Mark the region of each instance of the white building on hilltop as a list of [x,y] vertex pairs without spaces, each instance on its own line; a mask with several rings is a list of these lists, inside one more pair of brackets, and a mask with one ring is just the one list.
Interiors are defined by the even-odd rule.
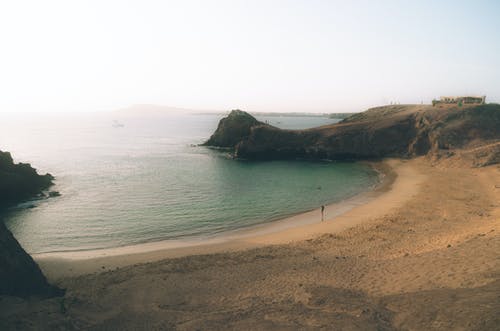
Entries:
[[447,104],[485,104],[485,102],[486,96],[441,96],[439,101],[435,100],[432,104],[440,104],[438,103]]

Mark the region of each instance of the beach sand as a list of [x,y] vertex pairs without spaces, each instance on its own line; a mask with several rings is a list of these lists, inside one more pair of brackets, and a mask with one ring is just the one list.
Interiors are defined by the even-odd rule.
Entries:
[[[500,183],[500,170],[498,166],[472,168],[460,162],[444,161],[434,164],[424,157],[407,161],[389,160],[382,162],[388,177],[384,184],[335,217],[339,206],[328,206],[326,222],[278,227],[279,231],[259,230],[220,242],[173,248],[161,243],[112,251],[95,252],[87,256],[36,256],[37,260],[50,279],[68,290],[65,297],[42,300],[3,297],[0,302],[0,329],[23,328],[85,328],[109,330],[144,329],[207,330],[295,330],[299,329],[352,330],[500,330]],[[319,216],[318,210],[310,212],[313,219]]]
[[[333,203],[325,206],[325,217],[322,223],[320,208],[304,212],[271,222],[224,233],[213,237],[184,240],[169,240],[105,249],[47,253],[32,255],[49,279],[55,281],[64,277],[81,275],[113,269],[139,263],[159,261],[168,258],[174,258],[191,255],[239,251],[263,246],[289,243],[294,241],[312,238],[319,234],[337,232],[363,222],[375,212],[381,213],[399,203],[404,199],[408,199],[416,191],[416,187],[422,176],[414,172],[412,167],[403,167],[401,161],[395,160],[388,160],[384,162],[371,162],[370,164],[380,175],[379,183],[370,190],[340,202]],[[393,187],[397,176],[394,167],[400,172],[397,187]]]

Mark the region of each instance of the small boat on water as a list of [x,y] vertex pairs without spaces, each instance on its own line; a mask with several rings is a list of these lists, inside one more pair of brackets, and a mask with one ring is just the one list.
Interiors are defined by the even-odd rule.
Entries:
[[124,127],[124,124],[121,123],[116,120],[114,120],[112,126],[115,128],[120,128]]

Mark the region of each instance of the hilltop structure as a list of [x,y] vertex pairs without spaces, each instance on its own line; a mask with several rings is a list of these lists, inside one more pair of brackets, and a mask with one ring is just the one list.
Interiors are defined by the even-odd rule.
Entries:
[[486,96],[442,96],[441,95],[440,100],[433,100],[433,105],[440,104],[456,104],[460,105],[465,104],[485,104]]

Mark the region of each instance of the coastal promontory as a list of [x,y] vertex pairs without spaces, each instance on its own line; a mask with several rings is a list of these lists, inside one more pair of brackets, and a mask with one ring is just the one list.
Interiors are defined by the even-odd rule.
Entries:
[[212,136],[203,144],[207,146],[229,148],[233,148],[242,140],[249,136],[254,128],[262,126],[270,127],[267,125],[259,121],[246,112],[237,109],[231,111],[229,115],[221,120],[220,121],[216,130]]
[[221,120],[218,128],[206,144],[213,146],[234,148],[234,156],[238,158],[260,160],[285,159],[299,159],[362,160],[386,157],[397,157],[408,158],[425,155],[435,158],[449,157],[458,155],[468,160],[476,167],[500,162],[500,104],[486,104],[484,105],[443,105],[439,106],[423,105],[393,105],[374,108],[351,116],[338,123],[304,130],[285,130],[261,123],[247,113],[238,111]]
[[3,206],[31,198],[41,193],[52,185],[54,177],[49,174],[39,175],[35,169],[30,164],[24,163],[14,163],[12,156],[9,152],[0,151],[0,206]]

